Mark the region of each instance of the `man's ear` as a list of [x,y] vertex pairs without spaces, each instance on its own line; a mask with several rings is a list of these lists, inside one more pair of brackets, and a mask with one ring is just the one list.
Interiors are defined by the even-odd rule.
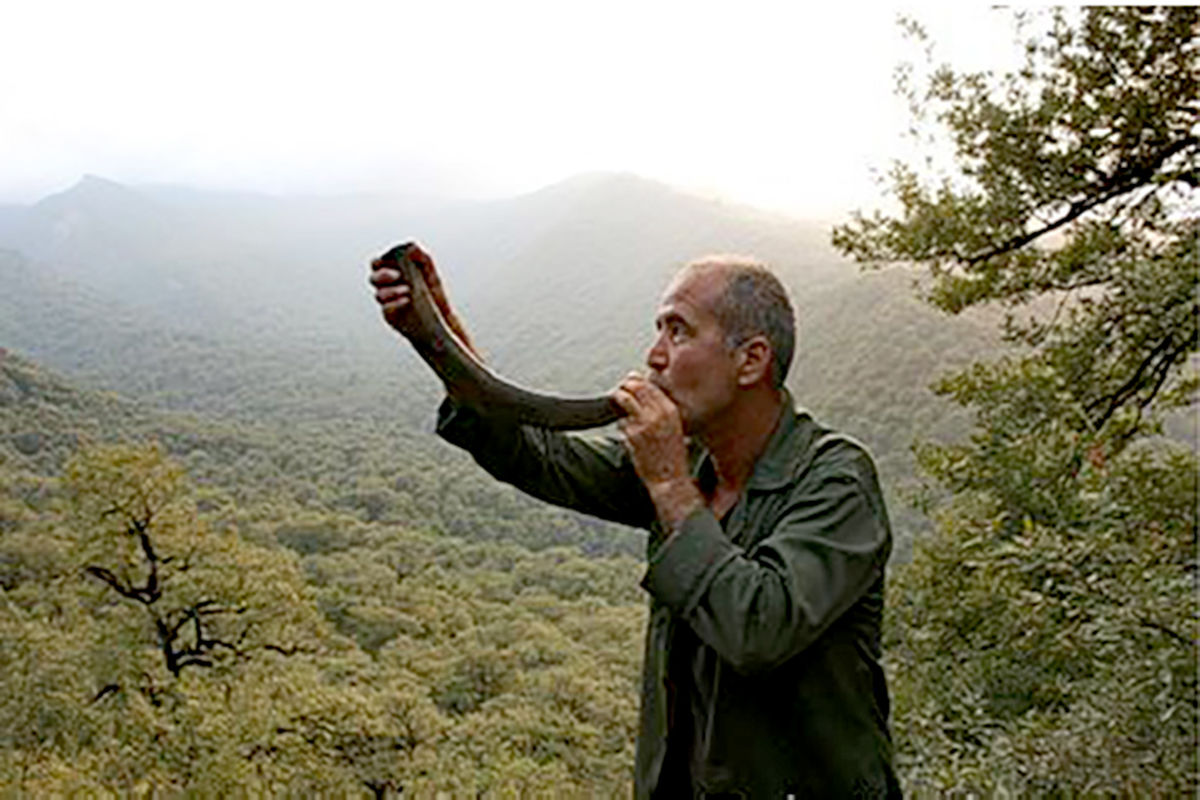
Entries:
[[750,387],[761,381],[770,382],[773,360],[773,350],[765,336],[756,335],[744,342],[739,348],[739,362],[737,372],[737,379],[739,387]]

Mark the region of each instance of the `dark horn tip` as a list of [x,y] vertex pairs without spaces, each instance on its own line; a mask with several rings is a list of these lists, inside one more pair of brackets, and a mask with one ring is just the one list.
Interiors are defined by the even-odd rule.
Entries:
[[381,260],[386,260],[397,261],[405,257],[410,248],[416,247],[413,242],[406,242],[393,246],[381,256]]

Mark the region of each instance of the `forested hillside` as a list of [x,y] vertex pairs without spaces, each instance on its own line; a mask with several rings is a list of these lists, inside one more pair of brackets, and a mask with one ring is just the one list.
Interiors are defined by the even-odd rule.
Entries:
[[8,687],[0,779],[38,793],[196,791],[372,792],[626,795],[631,766],[644,609],[640,533],[539,505],[498,484],[430,432],[439,389],[427,371],[379,321],[364,282],[368,257],[399,239],[418,238],[433,251],[489,360],[513,379],[567,393],[600,391],[642,360],[658,293],[683,260],[714,250],[750,252],[774,262],[791,288],[801,319],[801,345],[792,384],[800,401],[874,445],[895,487],[910,470],[909,442],[917,432],[953,429],[922,388],[943,361],[962,361],[992,340],[975,321],[948,327],[911,299],[909,273],[859,276],[829,249],[821,228],[688,196],[629,176],[590,175],[512,201],[438,206],[383,198],[284,199],[122,186],[95,177],[31,207],[0,209],[0,575],[5,589],[3,671],[23,678]]
[[[291,454],[287,474],[322,483],[322,493],[383,492],[392,506],[410,503],[395,482],[412,484],[418,495],[445,492],[441,513],[459,533],[482,525],[468,521],[481,495],[539,518],[547,513],[506,492],[489,488],[473,467],[428,436],[440,390],[429,372],[379,320],[365,284],[366,260],[399,239],[419,238],[442,265],[449,288],[490,361],[511,379],[568,394],[602,391],[643,360],[656,301],[671,273],[685,260],[715,250],[748,252],[769,260],[782,274],[799,309],[801,342],[791,385],[800,403],[864,440],[879,456],[905,543],[919,522],[898,495],[911,473],[910,445],[917,435],[953,432],[962,422],[925,390],[940,368],[988,348],[995,337],[971,319],[948,323],[912,299],[906,273],[862,276],[831,250],[821,227],[688,195],[627,175],[586,175],[519,198],[481,203],[425,203],[403,198],[283,198],[221,195],[158,187],[124,187],[96,177],[34,205],[0,210],[0,342],[82,381],[158,407],[209,414],[264,430]],[[583,536],[533,527],[519,541],[581,543],[593,551],[639,553],[633,534],[577,519],[565,529],[585,529]]]
[[[113,393],[82,390],[10,350],[0,361],[0,456],[16,467],[47,477],[55,475],[81,444],[156,440],[185,468],[211,504],[228,508],[244,521],[263,513],[303,518],[307,526],[318,531],[327,515],[409,526],[484,541],[509,541],[536,548],[567,544],[590,554],[641,554],[642,539],[630,530],[537,504],[493,481],[428,432],[411,429],[394,420],[301,421],[293,425],[213,418],[162,411],[145,402],[134,402]],[[271,530],[260,534],[270,540]]]
[[[509,543],[474,544],[423,523],[368,520],[359,508],[298,501],[279,479],[287,464],[271,465],[272,449],[246,430],[172,419],[115,397],[77,391],[9,353],[0,362],[0,634],[0,669],[7,676],[0,694],[0,784],[38,797],[115,792],[127,795],[265,793],[412,795],[496,793],[522,795],[548,792],[624,795],[631,763],[640,629],[645,622],[632,558],[586,558],[576,549],[549,548],[534,552]],[[203,477],[191,481],[163,445],[140,440],[149,433],[172,445]]]

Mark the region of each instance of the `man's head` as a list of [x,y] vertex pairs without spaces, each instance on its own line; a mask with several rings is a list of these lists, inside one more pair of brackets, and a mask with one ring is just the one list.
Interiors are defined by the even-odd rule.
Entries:
[[791,304],[779,280],[760,262],[743,256],[709,256],[689,263],[675,277],[663,297],[656,320],[658,336],[647,357],[651,380],[665,390],[678,406],[688,432],[698,433],[744,392],[777,392],[783,385],[794,351],[795,322]]

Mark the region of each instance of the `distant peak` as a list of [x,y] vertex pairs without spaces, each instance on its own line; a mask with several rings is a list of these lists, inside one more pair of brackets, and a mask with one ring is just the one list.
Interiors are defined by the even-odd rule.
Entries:
[[117,192],[125,194],[131,194],[135,192],[125,185],[101,176],[88,173],[81,178],[70,191],[77,191],[93,193],[102,192],[112,193]]
[[668,186],[659,181],[627,171],[589,171],[574,175],[550,186],[573,187],[590,187],[610,185]]
[[610,171],[591,171],[576,174],[532,192],[527,196],[560,199],[570,197],[589,197],[654,193],[659,194],[675,194],[679,191],[665,183],[630,172]]
[[76,185],[81,186],[87,186],[91,185],[104,186],[121,186],[118,183],[102,176],[90,173],[85,173]]
[[72,186],[64,191],[49,195],[39,202],[39,205],[48,203],[55,204],[66,201],[79,202],[111,202],[119,200],[128,200],[141,197],[140,193],[125,185],[103,177],[89,173],[84,175]]

